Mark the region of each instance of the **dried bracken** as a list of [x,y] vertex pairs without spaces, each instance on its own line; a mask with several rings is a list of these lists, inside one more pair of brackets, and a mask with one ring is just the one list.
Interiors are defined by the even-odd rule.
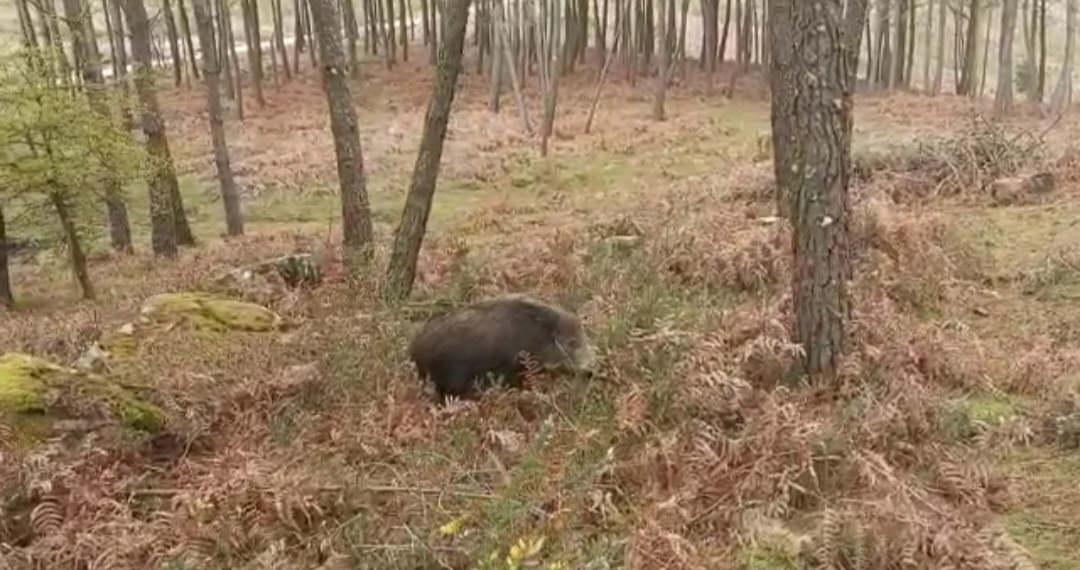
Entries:
[[[671,120],[645,128],[614,109],[592,136],[578,136],[586,114],[575,106],[561,116],[551,155],[574,157],[602,151],[610,192],[585,192],[587,177],[567,175],[568,163],[540,162],[513,120],[471,104],[482,88],[467,81],[452,123],[442,184],[499,188],[499,196],[467,212],[452,205],[424,245],[416,301],[405,308],[383,305],[367,275],[344,276],[323,224],[298,224],[295,234],[255,235],[184,252],[175,264],[155,267],[142,257],[101,259],[94,276],[108,284],[101,305],[38,309],[4,316],[0,345],[69,364],[99,335],[135,318],[140,301],[154,293],[195,289],[226,269],[303,251],[325,251],[322,285],[308,294],[271,289],[263,300],[293,326],[269,335],[209,336],[174,328],[142,338],[129,365],[116,373],[135,386],[149,386],[173,420],[170,432],[146,439],[106,430],[61,434],[32,449],[20,448],[0,415],[0,568],[504,568],[526,563],[548,568],[704,569],[753,568],[1026,570],[1037,566],[1022,530],[1006,515],[1076,487],[1051,485],[1044,471],[1015,484],[1016,464],[1035,470],[1044,464],[1015,456],[1080,445],[1080,387],[1068,377],[1079,362],[1080,317],[1061,296],[1080,280],[1067,250],[1035,270],[989,256],[981,238],[956,219],[977,214],[920,199],[961,191],[1018,168],[1036,156],[995,126],[950,129],[913,162],[880,164],[859,186],[851,224],[856,262],[851,352],[836,387],[804,386],[790,373],[801,349],[790,342],[790,233],[772,214],[771,171],[748,164],[754,143],[708,150],[709,168],[692,171],[677,157],[733,130],[728,117],[696,112],[692,98],[672,95]],[[432,408],[403,355],[416,322],[435,309],[510,290],[548,296],[580,314],[602,358],[592,381],[542,382],[535,358],[524,354],[530,390],[496,390],[480,400]],[[268,107],[298,109],[287,116],[260,110],[229,127],[236,165],[262,205],[297,196],[332,201],[326,117],[316,85],[297,80],[268,94]],[[427,86],[412,63],[400,64],[406,71],[365,82],[361,104],[373,118],[364,135],[373,180],[390,181],[411,161],[420,115],[395,111],[392,123],[374,124],[388,105],[423,107]],[[873,121],[932,112],[926,98],[903,95],[858,106]],[[205,169],[203,137],[177,144],[184,168]],[[45,287],[46,268],[18,274],[21,290]],[[169,127],[186,134],[204,127],[180,112]],[[1080,180],[1069,157],[1053,168],[1060,181]],[[651,178],[619,174],[636,162],[650,162]],[[180,91],[166,106],[182,109],[201,95]],[[567,98],[591,82],[567,77]],[[632,91],[616,84],[610,97],[628,99]],[[744,80],[738,88],[758,92],[762,85]]]

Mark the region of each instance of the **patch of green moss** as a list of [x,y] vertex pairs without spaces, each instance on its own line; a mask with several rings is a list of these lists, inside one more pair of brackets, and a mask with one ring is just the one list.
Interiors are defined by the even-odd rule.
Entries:
[[46,361],[18,353],[11,353],[0,356],[0,412],[23,414],[44,412],[46,406],[45,393],[48,384],[45,378],[63,372],[62,368]]
[[[159,407],[142,400],[122,386],[103,376],[85,373],[60,366],[43,359],[19,353],[0,354],[0,415],[18,431],[17,437],[22,441],[33,440],[44,432],[51,420],[71,418],[70,408],[102,410],[115,417],[122,425],[136,430],[154,432],[164,428],[167,416]],[[77,406],[63,406],[64,398],[77,398]]]
[[144,304],[142,310],[143,315],[153,321],[161,323],[173,323],[184,322],[199,330],[218,332],[227,332],[231,330],[262,332],[274,330],[280,325],[281,319],[276,313],[265,307],[252,303],[222,298],[208,293],[196,292],[158,294],[148,299]]
[[956,398],[944,401],[939,409],[938,417],[939,427],[949,438],[957,440],[966,440],[976,436],[989,426],[993,426],[1018,413],[1017,403],[1009,399],[997,397],[987,396],[985,397],[968,397]]
[[768,536],[744,548],[741,553],[741,567],[745,570],[797,570],[803,567],[798,546],[785,536]]

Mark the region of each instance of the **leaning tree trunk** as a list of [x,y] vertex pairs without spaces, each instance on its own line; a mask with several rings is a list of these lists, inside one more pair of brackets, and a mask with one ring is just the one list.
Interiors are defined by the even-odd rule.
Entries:
[[[847,284],[851,276],[848,225],[850,207],[848,189],[851,167],[850,153],[853,103],[850,72],[843,48],[843,9],[841,0],[820,0],[813,2],[789,0],[785,3],[791,19],[790,34],[773,34],[777,47],[792,53],[790,70],[784,75],[790,84],[784,86],[797,95],[790,113],[780,118],[784,130],[773,135],[794,134],[794,147],[788,158],[787,194],[792,197],[794,270],[793,293],[795,316],[794,340],[804,349],[803,372],[813,377],[833,375],[838,371],[847,340],[850,300]],[[774,13],[781,0],[774,0]]]
[[14,298],[10,278],[8,246],[8,238],[6,232],[6,221],[2,204],[0,204],[0,305],[9,309],[14,307]]
[[335,0],[310,0],[312,19],[322,62],[324,87],[329,108],[341,194],[341,205],[344,246],[347,252],[346,262],[366,264],[373,253],[372,247],[374,241],[371,214],[366,185],[366,178],[355,110],[352,103],[347,68],[347,60]]
[[1066,34],[1065,50],[1061,73],[1056,87],[1051,97],[1051,109],[1059,116],[1063,114],[1071,102],[1073,83],[1073,69],[1075,53],[1075,44],[1077,29],[1077,20],[1078,0],[1067,0],[1066,7]]
[[148,176],[152,233],[152,247],[156,256],[175,257],[178,245],[194,244],[194,240],[187,222],[179,191],[179,186],[168,142],[165,124],[161,114],[154,81],[149,23],[143,0],[121,0],[130,29],[132,57],[135,65],[135,87],[142,109],[142,128],[146,137],[146,146],[153,163]]
[[406,298],[410,293],[414,282],[419,252],[423,241],[439,171],[450,114],[462,65],[462,56],[471,0],[452,0],[443,12],[446,22],[437,64],[435,81],[426,114],[422,137],[403,213],[395,234],[393,248],[387,271],[387,294],[394,298]]
[[210,0],[193,0],[193,7],[203,65],[203,74],[207,96],[208,112],[214,159],[225,212],[227,232],[231,236],[238,236],[244,234],[244,225],[241,210],[239,193],[231,167],[225,133],[220,85],[221,70],[215,45]]
[[69,261],[75,278],[80,288],[82,298],[86,300],[93,300],[96,295],[89,273],[87,260],[73,216],[72,206],[68,197],[62,191],[54,191],[50,193],[50,198],[62,227],[69,255]]
[[994,114],[998,117],[1003,117],[1011,111],[1013,104],[1013,48],[1017,14],[1017,0],[1003,0],[1003,6],[999,44],[998,74],[994,105]]

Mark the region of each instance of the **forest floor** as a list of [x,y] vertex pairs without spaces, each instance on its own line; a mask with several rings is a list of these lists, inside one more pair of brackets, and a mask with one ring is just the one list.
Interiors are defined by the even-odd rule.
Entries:
[[[1073,116],[1047,130],[1046,157],[1029,158],[1019,139],[972,121],[969,101],[908,95],[858,98],[855,149],[862,173],[854,193],[855,342],[840,392],[783,384],[781,371],[790,360],[790,236],[773,221],[766,93],[749,77],[731,99],[705,94],[694,74],[671,91],[666,122],[651,121],[651,84],[610,77],[590,134],[583,133],[596,74],[581,71],[560,87],[560,113],[548,158],[525,132],[511,94],[498,117],[486,111],[487,84],[470,65],[456,103],[413,304],[458,302],[501,291],[528,291],[581,312],[604,360],[600,381],[550,384],[439,410],[430,406],[403,353],[417,316],[378,301],[372,291],[382,266],[348,284],[336,271],[312,294],[281,298],[271,306],[295,324],[287,334],[238,333],[213,341],[181,331],[138,350],[143,380],[152,380],[186,444],[170,449],[103,437],[74,448],[51,445],[1,467],[7,497],[18,487],[33,530],[3,553],[16,567],[89,568],[510,568],[521,551],[547,568],[799,568],[802,560],[847,568],[1080,568],[1080,487],[1078,371],[1080,348],[1079,162],[1069,145],[1079,128]],[[328,117],[317,77],[309,70],[294,82],[267,90],[267,105],[227,124],[232,161],[243,183],[247,236],[225,241],[201,90],[163,93],[172,148],[182,168],[185,205],[200,244],[169,264],[149,257],[144,189],[132,196],[138,253],[125,259],[95,248],[91,268],[101,298],[80,303],[60,262],[47,258],[14,268],[20,308],[0,324],[0,347],[70,362],[93,336],[132,319],[143,299],[157,292],[186,290],[223,268],[305,248],[336,253],[339,211]],[[368,65],[355,93],[374,219],[383,250],[402,208],[431,87],[427,66],[405,64],[391,72]],[[1058,178],[1049,197],[996,208],[980,185],[1011,160],[1021,169],[1047,166]],[[1042,119],[1017,118],[1007,128],[1044,132]],[[641,233],[630,249],[615,248],[608,236]],[[534,94],[528,104],[535,125],[541,108]]]

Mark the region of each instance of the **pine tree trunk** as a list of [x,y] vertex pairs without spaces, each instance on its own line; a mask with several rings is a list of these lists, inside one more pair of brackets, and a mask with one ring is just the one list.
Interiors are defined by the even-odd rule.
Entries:
[[6,220],[2,204],[0,204],[0,305],[10,309],[14,307],[14,297],[10,277],[10,268],[8,238],[6,231]]
[[1013,48],[1017,14],[1017,0],[1003,0],[999,46],[998,74],[994,106],[994,114],[998,117],[1002,117],[1011,112],[1013,104]]
[[344,247],[349,254],[347,261],[365,263],[371,258],[374,238],[370,207],[366,185],[366,176],[358,131],[356,114],[352,101],[347,72],[347,62],[339,20],[334,0],[310,0],[312,17],[323,67],[323,82],[329,108],[341,194],[341,205]]
[[226,139],[220,88],[220,80],[221,70],[215,45],[209,0],[192,0],[203,64],[203,74],[207,96],[208,112],[214,159],[226,217],[227,233],[231,236],[238,236],[244,234],[244,225],[241,210],[239,193],[231,167]]
[[387,271],[387,294],[395,298],[404,299],[410,294],[415,278],[417,261],[424,237],[437,181],[450,114],[462,65],[462,56],[469,12],[470,0],[451,0],[447,5],[445,30],[437,64],[435,83],[426,113],[423,133],[402,217],[396,230],[392,252]]
[[800,96],[794,100],[793,112],[781,117],[785,133],[795,133],[794,151],[790,155],[787,195],[793,196],[793,250],[795,261],[793,280],[793,297],[795,312],[795,341],[802,345],[805,355],[802,372],[813,377],[833,375],[838,371],[847,341],[850,303],[847,285],[851,275],[848,228],[850,206],[848,188],[851,169],[850,152],[852,125],[851,75],[843,49],[843,10],[841,0],[819,0],[811,2],[790,0],[791,24],[786,39],[773,35],[793,54],[791,69],[785,75],[791,83],[785,87]]
[[143,0],[121,0],[130,29],[132,55],[135,66],[135,87],[142,109],[142,128],[146,136],[147,151],[154,163],[148,178],[152,232],[152,247],[156,256],[173,257],[177,254],[177,244],[186,245],[194,242],[180,201],[179,186],[172,157],[169,148],[165,124],[161,114],[154,81],[149,23]]

